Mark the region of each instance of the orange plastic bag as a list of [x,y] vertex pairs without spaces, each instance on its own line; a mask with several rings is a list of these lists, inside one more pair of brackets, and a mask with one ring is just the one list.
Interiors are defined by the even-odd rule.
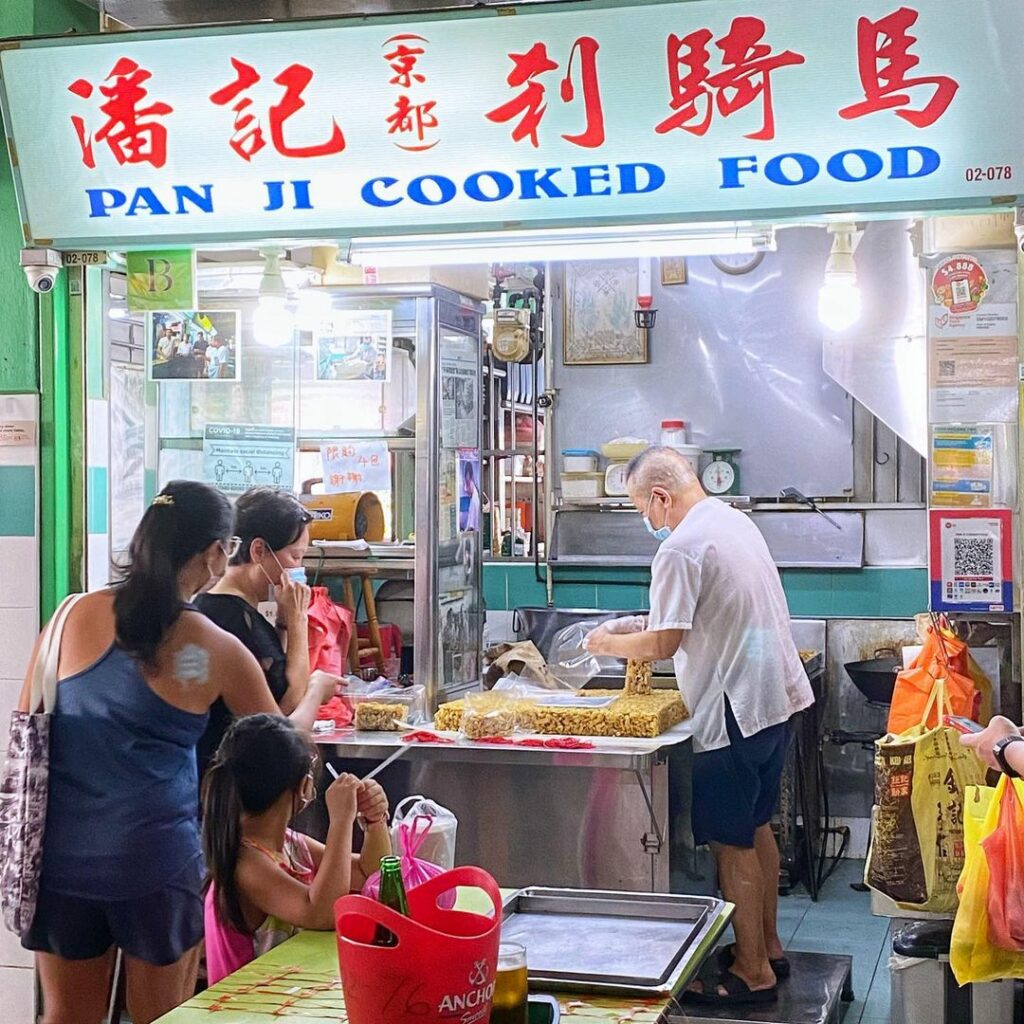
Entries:
[[1001,949],[1019,952],[1024,951],[1024,812],[1015,787],[1005,786],[1000,801],[996,829],[981,842],[989,870],[989,880],[987,896],[988,928],[989,941]]
[[923,719],[936,681],[943,678],[946,683],[946,692],[952,714],[976,720],[978,713],[978,694],[973,681],[967,673],[967,645],[949,630],[928,628],[922,649],[910,667],[897,675],[887,727],[889,734],[899,735],[918,725],[937,727],[940,723],[938,706],[933,709],[935,720]]

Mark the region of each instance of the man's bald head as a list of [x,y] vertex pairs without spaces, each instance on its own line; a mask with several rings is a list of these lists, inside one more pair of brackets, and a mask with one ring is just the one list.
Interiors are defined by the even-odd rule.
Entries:
[[675,449],[662,446],[652,446],[631,460],[626,469],[626,483],[628,491],[638,506],[646,505],[654,489],[659,488],[674,497],[680,497],[699,485],[691,463]]

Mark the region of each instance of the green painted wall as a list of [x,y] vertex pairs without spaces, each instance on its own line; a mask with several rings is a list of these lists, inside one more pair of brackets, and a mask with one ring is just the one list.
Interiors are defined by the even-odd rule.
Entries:
[[[28,288],[19,264],[19,252],[24,242],[9,162],[4,154],[0,159],[0,308],[3,312],[0,322],[0,393],[37,392],[39,385],[38,334],[37,306],[35,296]],[[0,0],[0,39],[13,37],[99,31],[98,13],[76,0]]]
[[[859,570],[783,570],[781,576],[791,614],[796,617],[821,618],[908,618],[928,608],[927,569],[866,567]],[[649,573],[643,569],[596,568],[585,570],[558,569],[554,591],[555,606],[567,608],[597,608],[626,611],[648,609]],[[493,611],[511,610],[519,606],[542,606],[546,604],[546,589],[535,577],[534,566],[490,563],[484,566],[484,596],[486,607]],[[607,583],[583,582],[597,579]]]

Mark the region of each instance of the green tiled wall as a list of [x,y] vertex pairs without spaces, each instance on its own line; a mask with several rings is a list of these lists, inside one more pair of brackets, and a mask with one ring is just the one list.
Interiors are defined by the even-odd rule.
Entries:
[[[924,568],[889,568],[867,567],[859,570],[783,570],[781,575],[791,614],[796,617],[841,618],[907,618],[928,608],[928,573]],[[604,608],[614,610],[642,610],[648,608],[649,573],[644,570],[594,567],[580,570],[558,569],[553,599],[558,607]],[[536,580],[534,566],[490,562],[484,566],[484,595],[487,608],[496,611],[546,604],[546,587]],[[603,585],[574,580],[608,580]]]
[[108,530],[108,508],[109,504],[108,485],[108,471],[106,467],[88,467],[88,509],[87,514],[89,534],[106,534]]
[[36,469],[31,466],[0,466],[0,536],[11,537],[33,537],[36,532]]

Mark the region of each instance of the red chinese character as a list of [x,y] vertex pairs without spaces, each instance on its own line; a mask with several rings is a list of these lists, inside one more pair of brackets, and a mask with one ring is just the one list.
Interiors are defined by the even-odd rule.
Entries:
[[897,115],[916,127],[925,128],[935,123],[948,109],[959,88],[959,82],[949,76],[907,77],[921,61],[909,52],[918,39],[908,32],[918,19],[918,12],[905,6],[875,22],[863,17],[858,20],[857,38],[859,75],[865,95],[865,100],[840,110],[839,115],[845,119],[854,119],[878,111],[909,107],[912,101],[909,90],[923,86],[934,87],[931,97],[921,109],[896,109]]
[[440,140],[436,139],[431,142],[426,142],[426,130],[438,127],[439,123],[433,111],[436,106],[436,101],[430,101],[414,104],[408,96],[403,94],[396,102],[394,110],[387,118],[388,134],[414,135],[419,144],[411,145],[396,143],[399,148],[412,152],[426,151],[436,146]]
[[[772,93],[771,74],[781,68],[805,63],[804,56],[789,49],[773,55],[771,46],[762,42],[766,29],[764,21],[754,17],[738,17],[733,20],[729,32],[714,44],[722,53],[722,70],[714,74],[709,74],[711,31],[698,30],[683,38],[671,34],[667,44],[672,115],[655,128],[661,135],[680,128],[702,137],[709,129],[713,116],[713,102],[722,116],[727,117],[760,99],[763,111],[762,129],[744,136],[756,140],[770,140],[775,136],[775,120]],[[704,114],[698,123],[691,124],[701,113],[701,106]]]
[[[167,156],[167,129],[158,119],[173,112],[173,108],[162,101],[142,106],[149,93],[144,85],[153,75],[129,58],[120,58],[98,89],[105,100],[98,109],[107,117],[106,123],[94,134],[90,134],[84,118],[74,114],[71,119],[79,141],[85,166],[95,168],[94,142],[105,142],[119,165],[149,163],[158,168],[163,167]],[[85,79],[78,79],[69,86],[69,91],[83,99],[91,99],[95,86]]]
[[404,34],[391,37],[383,44],[386,46],[392,43],[397,43],[396,47],[384,56],[395,73],[389,84],[408,89],[415,84],[423,84],[426,80],[425,76],[415,71],[419,57],[425,53],[424,46],[406,46],[406,41],[425,43],[429,41],[421,36],[413,34]]
[[[499,124],[521,118],[511,134],[517,143],[528,137],[535,148],[539,146],[538,129],[547,109],[546,88],[538,79],[542,75],[558,69],[558,64],[550,59],[545,44],[537,43],[524,54],[508,54],[514,65],[506,80],[512,88],[525,87],[516,97],[486,114],[488,119]],[[579,52],[582,65],[580,75],[586,121],[584,131],[578,134],[562,134],[565,140],[586,148],[598,148],[605,140],[604,118],[596,60],[600,46],[594,37],[581,37],[574,43],[560,88],[561,99],[568,104],[576,98],[572,77],[573,61]]]
[[[278,103],[270,107],[268,112],[271,141],[275,150],[282,156],[293,158],[307,158],[337,154],[345,150],[346,142],[342,130],[332,117],[332,133],[324,143],[304,146],[291,146],[285,141],[284,130],[286,121],[305,106],[303,93],[314,77],[311,68],[296,63],[289,66],[272,80],[284,88],[284,95]],[[236,74],[236,80],[209,96],[213,103],[223,106],[233,103],[232,109],[235,113],[234,133],[230,143],[232,149],[247,161],[267,145],[260,120],[251,112],[252,99],[242,94],[260,81],[261,77],[254,67],[235,58],[230,59]]]

